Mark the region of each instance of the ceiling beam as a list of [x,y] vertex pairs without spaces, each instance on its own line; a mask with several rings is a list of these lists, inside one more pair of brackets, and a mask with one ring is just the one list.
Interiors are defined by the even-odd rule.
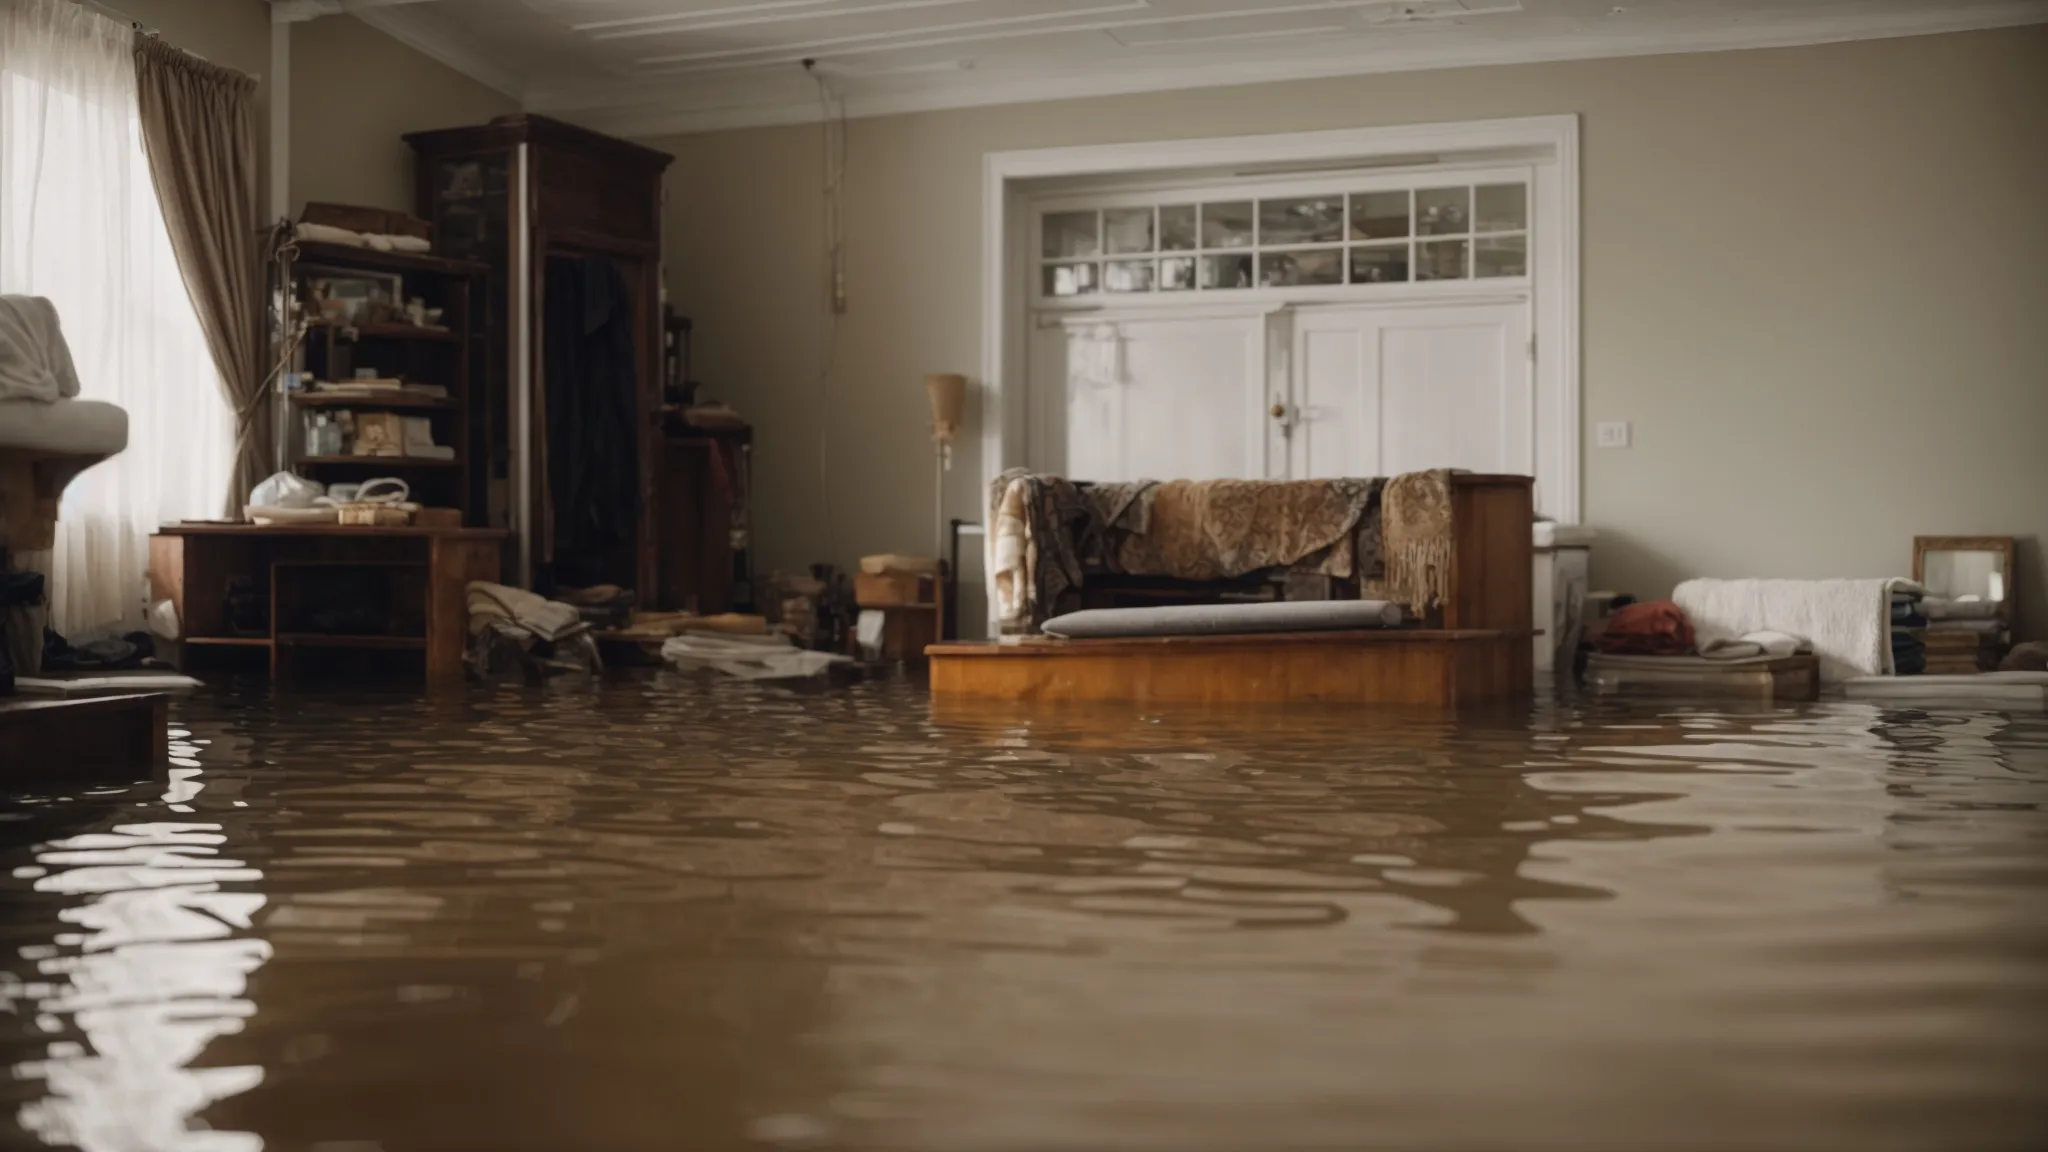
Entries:
[[434,28],[432,21],[422,20],[408,9],[417,9],[439,0],[270,0],[275,21],[282,23],[300,23],[337,15],[350,15],[404,45],[475,80],[522,104],[526,86],[521,78],[454,36]]

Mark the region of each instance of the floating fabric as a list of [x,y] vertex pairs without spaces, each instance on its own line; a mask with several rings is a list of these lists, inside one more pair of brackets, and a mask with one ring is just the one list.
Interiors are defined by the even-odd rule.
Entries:
[[507,621],[543,640],[558,640],[587,628],[577,609],[570,605],[546,599],[532,592],[490,582],[474,581],[467,585],[466,594],[470,633],[479,634],[494,621]]
[[735,678],[748,680],[809,677],[822,672],[834,664],[849,662],[849,657],[797,648],[782,636],[716,635],[696,633],[672,637],[661,646],[662,658],[683,671],[709,669]]

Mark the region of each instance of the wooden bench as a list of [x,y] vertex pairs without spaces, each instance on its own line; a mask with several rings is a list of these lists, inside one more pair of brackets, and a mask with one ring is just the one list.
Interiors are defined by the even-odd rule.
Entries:
[[152,775],[168,761],[167,697],[156,693],[68,700],[0,699],[0,780],[8,784],[37,780],[114,779],[127,772],[133,780]]
[[1455,474],[1451,482],[1453,538],[1443,602],[1423,627],[1321,632],[1067,640],[1042,637],[931,645],[931,689],[935,698],[1208,703],[1268,703],[1312,701],[1440,706],[1528,696],[1533,692],[1532,555],[1533,492],[1530,477]]

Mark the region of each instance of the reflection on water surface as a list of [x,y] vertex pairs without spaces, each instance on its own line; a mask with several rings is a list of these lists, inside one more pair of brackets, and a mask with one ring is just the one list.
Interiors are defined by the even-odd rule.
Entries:
[[430,700],[214,694],[181,702],[171,782],[18,796],[1,805],[0,1054],[10,1067],[0,1143],[102,1150],[803,1148],[977,1150],[1484,1148],[2034,1148],[2048,1143],[2037,1084],[2048,1082],[2048,720],[1833,704],[1748,712],[1670,704],[1552,703],[1455,719],[1363,709],[943,711],[902,682],[816,693],[662,677],[594,691],[484,692]]

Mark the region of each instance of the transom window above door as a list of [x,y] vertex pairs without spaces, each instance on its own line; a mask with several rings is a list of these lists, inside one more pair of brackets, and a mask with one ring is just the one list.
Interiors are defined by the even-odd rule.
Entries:
[[1455,184],[1438,179],[1407,186],[1249,196],[1180,194],[1137,202],[1125,195],[1094,205],[1060,204],[1039,213],[1039,296],[1050,299],[1112,295],[1239,292],[1259,288],[1352,287],[1364,292],[1393,284],[1527,278],[1529,271],[1529,200],[1526,180],[1477,180]]

